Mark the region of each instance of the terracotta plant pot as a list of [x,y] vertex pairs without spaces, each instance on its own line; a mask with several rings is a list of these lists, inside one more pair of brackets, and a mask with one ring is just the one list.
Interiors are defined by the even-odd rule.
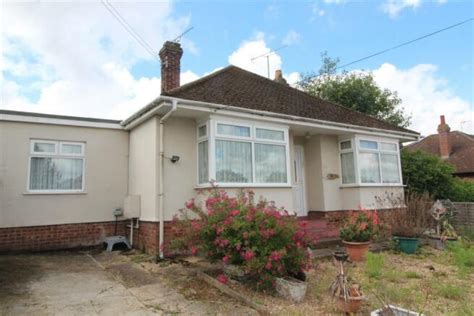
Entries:
[[342,241],[345,247],[351,261],[356,262],[360,262],[365,260],[365,257],[371,242],[370,241],[366,242],[352,242]]
[[344,297],[339,297],[336,302],[338,309],[345,313],[355,313],[359,311],[365,298],[364,296],[359,296],[357,297],[350,297],[346,300],[345,301]]

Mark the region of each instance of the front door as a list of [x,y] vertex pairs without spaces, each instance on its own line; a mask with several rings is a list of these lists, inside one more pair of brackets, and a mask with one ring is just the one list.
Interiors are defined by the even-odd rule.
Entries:
[[294,206],[298,216],[307,216],[306,199],[305,187],[304,166],[304,151],[303,146],[295,145],[294,148],[293,174],[294,178],[294,186],[293,190],[294,194]]

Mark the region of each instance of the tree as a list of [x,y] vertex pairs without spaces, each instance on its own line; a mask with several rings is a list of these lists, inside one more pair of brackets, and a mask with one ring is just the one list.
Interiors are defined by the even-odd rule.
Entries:
[[402,150],[401,155],[401,162],[403,179],[408,191],[420,193],[428,192],[432,196],[437,199],[445,199],[450,197],[454,183],[454,179],[452,175],[454,171],[454,167],[441,159],[437,156],[420,151],[416,151]]
[[334,102],[349,108],[388,122],[401,127],[407,127],[410,123],[410,117],[404,113],[403,108],[398,108],[402,101],[395,92],[379,87],[375,81],[372,73],[368,72],[349,72],[345,71],[338,74],[336,71],[339,60],[338,58],[333,59],[325,52],[321,54],[323,64],[317,74],[314,73],[305,75],[297,85],[302,89],[308,93],[326,100]]

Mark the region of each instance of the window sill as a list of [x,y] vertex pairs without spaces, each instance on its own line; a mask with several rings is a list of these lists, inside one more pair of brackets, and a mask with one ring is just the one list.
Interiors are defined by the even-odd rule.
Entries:
[[85,191],[77,192],[64,191],[60,191],[54,192],[55,191],[45,192],[36,192],[32,191],[30,192],[23,192],[23,195],[84,195],[89,194]]
[[[214,187],[218,188],[222,189],[229,188],[293,188],[293,185],[289,184],[216,184]],[[212,184],[205,184],[201,185],[197,185],[193,188],[196,190],[203,189],[208,189],[213,188]]]
[[341,185],[339,189],[350,188],[372,187],[403,187],[406,185],[400,184],[347,184],[345,185]]

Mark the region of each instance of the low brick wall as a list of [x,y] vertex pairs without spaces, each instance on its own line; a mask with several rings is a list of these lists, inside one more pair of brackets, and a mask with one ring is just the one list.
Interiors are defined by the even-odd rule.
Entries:
[[[159,222],[143,221],[139,221],[139,228],[134,228],[133,237],[133,248],[138,249],[150,254],[157,254],[159,241]],[[164,236],[165,242],[170,240],[173,236],[172,229],[173,225],[171,221],[164,221]],[[130,229],[131,228],[127,227],[126,237],[130,239]]]
[[[115,229],[115,222],[110,222],[82,223],[38,226],[0,228],[0,252],[38,251],[65,249],[100,245],[103,241],[105,237],[114,235]],[[125,232],[125,222],[120,220],[117,224],[117,234],[122,236]]]
[[465,203],[459,202],[454,202],[453,204],[455,208],[455,215],[453,218],[453,226],[457,229],[467,229],[474,230],[474,203],[470,203],[466,202]]
[[[327,221],[330,226],[337,228],[339,228],[347,217],[350,211],[344,210],[339,211],[310,211],[308,217],[311,219],[322,219]],[[379,218],[381,223],[389,225],[393,223],[393,215],[399,212],[404,212],[407,210],[404,208],[394,208],[392,209],[387,209],[377,210]]]

